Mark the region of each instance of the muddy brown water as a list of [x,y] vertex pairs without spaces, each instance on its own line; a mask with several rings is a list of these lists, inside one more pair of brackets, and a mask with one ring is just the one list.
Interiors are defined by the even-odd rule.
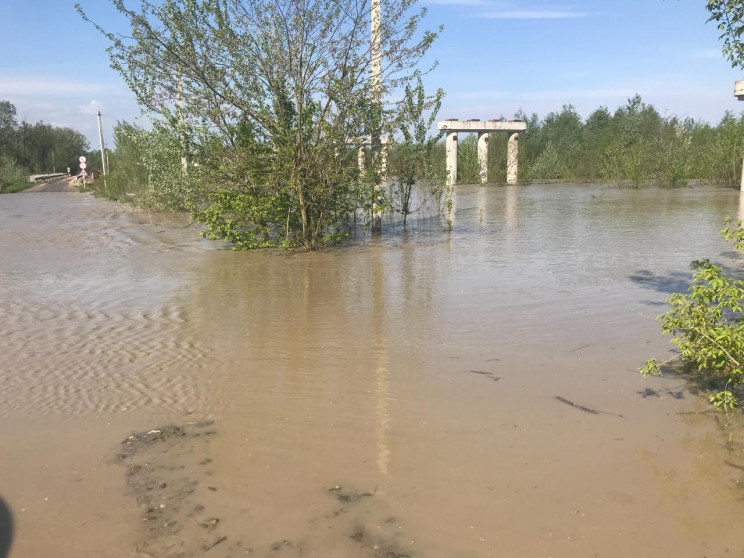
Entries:
[[708,256],[734,270],[744,262],[716,237],[725,216],[744,213],[738,192],[712,188],[623,190],[591,185],[539,185],[524,187],[457,187],[454,232],[443,233],[437,220],[415,222],[406,233],[398,228],[378,239],[359,239],[353,247],[312,254],[234,253],[203,239],[180,217],[153,216],[73,192],[0,196],[0,493],[13,518],[11,557],[248,556],[515,557],[744,556],[741,450],[728,448],[702,397],[676,378],[641,380],[636,370],[648,356],[668,356],[671,347],[645,315],[657,315],[668,292],[687,288],[689,260]]

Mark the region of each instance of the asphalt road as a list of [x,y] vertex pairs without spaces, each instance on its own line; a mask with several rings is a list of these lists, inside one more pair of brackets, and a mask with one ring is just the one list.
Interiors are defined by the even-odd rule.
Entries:
[[48,192],[69,192],[76,191],[73,185],[75,181],[75,178],[68,177],[64,177],[48,183],[35,186],[24,191],[25,193]]

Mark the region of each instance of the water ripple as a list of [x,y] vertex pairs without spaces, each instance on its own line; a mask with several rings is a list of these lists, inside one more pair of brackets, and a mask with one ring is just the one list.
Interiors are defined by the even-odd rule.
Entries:
[[118,411],[133,411],[154,405],[181,410],[193,404],[197,393],[197,373],[203,366],[208,350],[195,339],[183,336],[185,317],[176,307],[164,306],[154,313],[131,308],[90,309],[72,305],[37,305],[21,300],[0,301],[0,319],[4,326],[0,333],[0,343],[3,347],[4,365],[0,370],[0,417],[62,413],[69,415]]

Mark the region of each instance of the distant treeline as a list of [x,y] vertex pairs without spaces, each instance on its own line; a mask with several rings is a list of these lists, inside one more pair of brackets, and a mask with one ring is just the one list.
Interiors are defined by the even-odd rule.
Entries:
[[[636,95],[614,111],[601,106],[584,120],[570,104],[542,118],[519,111],[514,118],[526,121],[529,127],[520,136],[520,182],[554,180],[608,182],[638,187],[648,183],[671,187],[683,185],[691,180],[720,185],[739,185],[744,151],[744,114],[736,116],[728,112],[717,125],[673,116],[664,116]],[[224,154],[224,148],[217,142],[184,141],[174,129],[156,122],[150,131],[125,122],[118,122],[114,130],[115,149],[110,156],[111,174],[106,184],[100,181],[96,187],[103,196],[158,210],[180,210],[196,205],[213,191],[223,187],[224,176],[215,178],[214,165]],[[423,191],[423,198],[432,195],[441,200],[445,168],[444,139],[419,151],[419,161],[414,165]],[[393,144],[390,151],[388,168],[394,179],[390,209],[403,213],[409,211],[410,186],[403,199],[402,209],[395,206],[401,187],[400,173],[411,166],[410,145]],[[478,183],[477,136],[462,134],[459,145],[458,174],[460,183]],[[489,143],[489,177],[492,182],[504,184],[506,180],[506,134],[493,134]],[[189,160],[190,171],[182,173],[182,161]],[[96,151],[89,154],[90,161],[101,159]],[[231,180],[236,183],[242,179],[236,174]],[[350,154],[349,161],[356,161],[356,154]]]
[[0,101],[0,187],[24,182],[26,175],[57,172],[66,172],[68,166],[76,172],[78,157],[88,150],[88,142],[84,135],[70,128],[57,127],[41,122],[33,124],[24,121],[19,124],[17,120],[16,107],[8,101]]
[[[514,118],[527,122],[528,129],[520,135],[520,182],[552,180],[612,182],[637,187],[648,183],[673,187],[694,180],[717,185],[736,185],[740,183],[744,150],[744,116],[727,113],[717,125],[687,118],[661,115],[654,106],[644,103],[638,94],[612,112],[606,107],[599,107],[584,120],[571,104],[541,119],[537,114],[527,115],[521,110]],[[114,170],[104,195],[155,209],[180,209],[203,197],[212,182],[194,168],[189,177],[181,174],[181,154],[184,148],[178,135],[164,126],[157,126],[150,132],[127,122],[119,122],[114,130],[115,151],[111,153],[110,166]],[[478,183],[477,136],[461,134],[458,157],[458,178],[460,183]],[[506,134],[492,134],[489,144],[489,177],[492,182],[503,184],[506,180]],[[445,148],[443,139],[426,152],[431,160],[419,166],[428,168],[426,178],[445,177]],[[207,161],[218,159],[220,151],[210,152],[214,145],[190,143],[187,147],[189,162],[208,166]],[[394,172],[400,167],[397,163],[402,147],[393,145],[389,157],[389,168]],[[90,153],[91,160],[100,158],[98,152]]]
[[[719,185],[739,185],[744,151],[744,114],[736,116],[728,111],[717,125],[675,116],[662,116],[654,107],[643,102],[637,94],[612,113],[607,107],[599,107],[584,121],[572,105],[565,105],[560,112],[552,112],[542,120],[535,114],[529,116],[520,111],[514,118],[528,122],[527,131],[520,134],[520,181],[559,179],[573,181],[595,181],[624,183],[635,186],[651,183],[667,186],[677,186],[691,179]],[[473,135],[460,140],[458,177],[461,184],[478,182],[477,138]],[[492,181],[504,184],[506,177],[506,134],[492,134],[489,146],[489,175]],[[444,158],[444,146],[439,144],[437,156]]]

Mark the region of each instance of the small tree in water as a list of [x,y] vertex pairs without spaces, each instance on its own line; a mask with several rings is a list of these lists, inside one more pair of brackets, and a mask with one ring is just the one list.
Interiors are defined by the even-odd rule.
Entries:
[[[423,85],[419,79],[415,87],[406,87],[404,100],[405,108],[401,111],[397,125],[403,137],[403,142],[395,147],[389,169],[395,177],[392,183],[392,209],[403,216],[403,225],[406,226],[408,215],[414,213],[434,197],[439,205],[447,172],[443,165],[437,165],[434,154],[435,146],[443,134],[429,135],[429,131],[434,123],[444,94],[440,89],[432,99],[425,97]],[[414,190],[417,184],[420,186],[420,199],[414,201]],[[412,206],[415,201],[419,203],[419,207]],[[443,162],[443,156],[438,159]]]
[[[700,373],[709,375],[722,389],[710,395],[710,402],[719,407],[732,408],[738,405],[744,380],[744,281],[725,277],[720,267],[707,260],[692,262],[691,266],[695,271],[689,294],[674,293],[665,300],[671,307],[670,311],[659,316],[662,332],[673,335],[672,341],[679,350],[679,354],[661,364],[652,358],[640,371],[646,376],[652,374],[661,375],[661,366],[675,359],[679,359],[696,367]],[[744,251],[744,229],[740,220],[734,225],[729,218],[728,226],[719,233],[728,241],[733,241],[737,250]]]
[[[209,236],[227,238],[240,248],[279,245],[315,248],[341,238],[346,218],[374,197],[375,184],[365,184],[355,165],[357,148],[382,127],[380,107],[371,98],[370,61],[370,8],[368,0],[167,0],[157,3],[143,0],[133,9],[122,0],[110,0],[131,26],[130,38],[95,26],[112,42],[109,51],[113,67],[119,71],[142,105],[179,130],[185,142],[199,142],[210,156],[188,172],[197,173],[212,186],[192,215],[207,224]],[[380,32],[383,62],[380,88],[383,124],[397,122],[408,106],[390,99],[420,75],[419,65],[437,34],[417,31],[425,10],[411,11],[417,0],[381,0],[383,16]],[[89,19],[78,4],[83,19]],[[381,131],[391,132],[391,124]]]
[[[680,351],[678,355],[660,364],[653,358],[640,370],[644,375],[661,374],[661,366],[677,358],[696,367],[700,373],[709,375],[722,389],[710,395],[710,401],[717,406],[730,409],[738,405],[744,383],[744,281],[724,276],[722,269],[706,260],[692,262],[691,267],[695,272],[689,294],[674,293],[665,300],[671,307],[670,311],[658,317],[662,324],[662,332],[673,335],[672,341]],[[744,3],[730,0],[708,0],[706,6],[711,15],[709,20],[717,23],[723,43],[723,53],[734,67],[744,68],[744,43],[741,39],[744,28]],[[735,223],[728,217],[726,226],[719,234],[727,241],[733,241],[736,250],[744,252],[744,230],[741,219]]]

